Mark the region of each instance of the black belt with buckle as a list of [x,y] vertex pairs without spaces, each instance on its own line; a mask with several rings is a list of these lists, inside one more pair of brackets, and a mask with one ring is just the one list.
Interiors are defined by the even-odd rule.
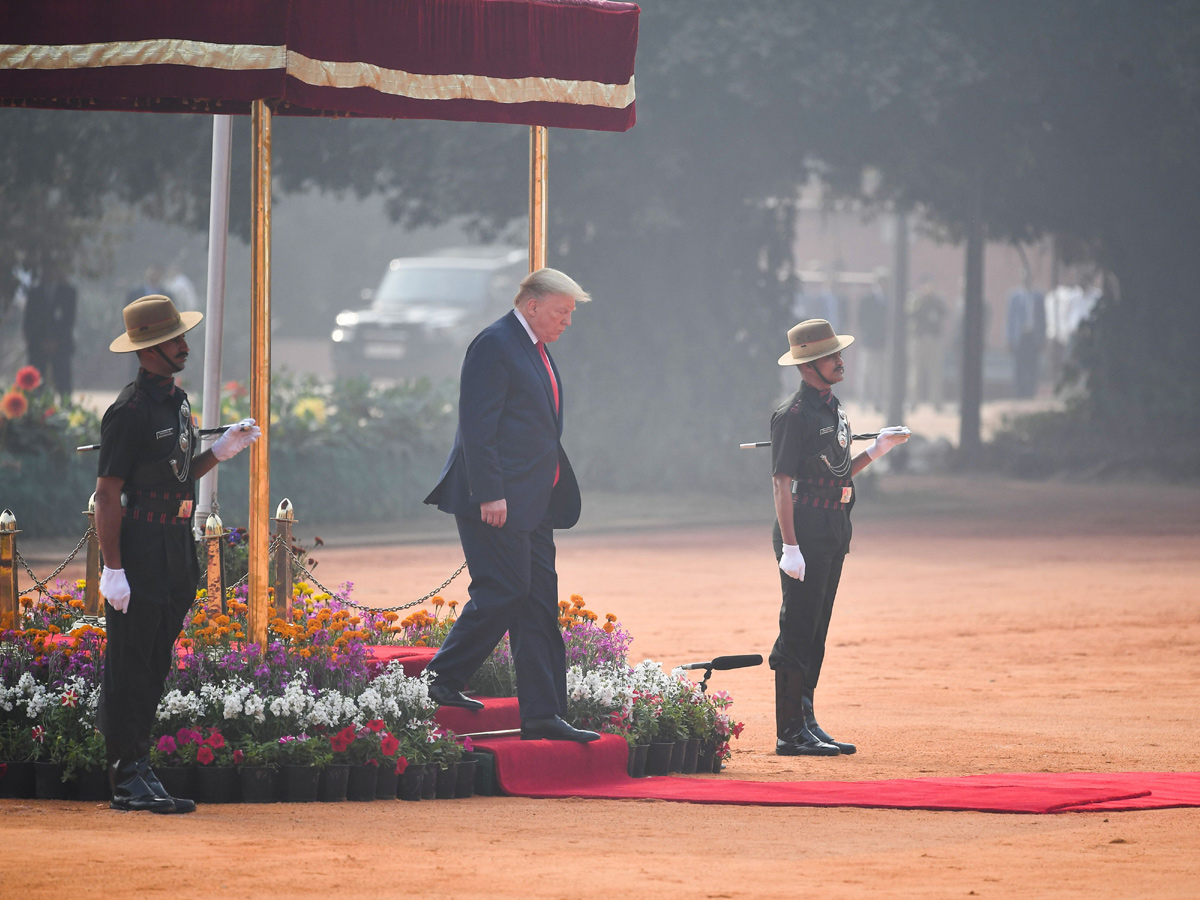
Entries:
[[126,508],[130,510],[137,510],[170,516],[181,519],[190,518],[194,504],[194,497],[186,495],[174,498],[160,497],[154,497],[138,494],[129,497]]
[[827,500],[838,503],[846,504],[850,502],[853,496],[853,485],[840,486],[818,485],[794,479],[792,483],[792,493],[794,497],[807,497]]

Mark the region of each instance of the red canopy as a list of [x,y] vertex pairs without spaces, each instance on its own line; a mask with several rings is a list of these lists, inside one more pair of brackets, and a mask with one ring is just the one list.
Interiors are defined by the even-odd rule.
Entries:
[[285,115],[337,115],[482,121],[621,131],[635,124],[634,63],[640,9],[635,4],[602,0],[198,0],[186,3],[168,0],[0,0],[0,106],[245,114],[255,99],[271,99],[275,113]]

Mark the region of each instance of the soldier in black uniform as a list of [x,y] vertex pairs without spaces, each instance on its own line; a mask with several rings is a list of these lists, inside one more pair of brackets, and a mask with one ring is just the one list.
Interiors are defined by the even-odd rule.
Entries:
[[125,332],[110,344],[112,352],[137,352],[140,367],[135,381],[125,387],[102,419],[95,519],[104,566],[99,589],[105,598],[107,639],[98,720],[106,741],[112,808],[167,813],[191,812],[195,802],[169,796],[149,766],[150,735],[161,694],[172,660],[172,648],[197,591],[199,570],[191,525],[196,479],[258,438],[260,431],[251,418],[228,429],[209,450],[201,453],[188,399],[173,377],[185,367],[189,349],[184,334],[203,319],[201,312],[178,312],[168,297],[150,294],[124,307]]
[[886,428],[866,450],[854,456],[851,451],[852,436],[846,414],[831,389],[845,377],[841,351],[855,340],[851,335],[837,335],[828,321],[814,318],[794,326],[788,333],[790,350],[779,359],[779,366],[796,366],[804,380],[798,392],[774,413],[771,425],[773,486],[776,520],[773,535],[775,554],[780,566],[783,600],[780,615],[780,632],[768,660],[776,678],[777,755],[834,755],[855,753],[855,745],[834,740],[817,724],[813,711],[813,694],[819,679],[832,609],[851,535],[850,511],[854,501],[853,476],[908,437],[908,429],[897,426]]

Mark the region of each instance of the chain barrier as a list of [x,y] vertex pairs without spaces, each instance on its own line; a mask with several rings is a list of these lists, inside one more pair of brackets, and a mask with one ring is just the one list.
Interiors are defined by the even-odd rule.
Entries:
[[467,564],[465,560],[443,583],[416,600],[400,605],[389,607],[376,607],[359,604],[331,591],[320,582],[311,571],[302,563],[302,558],[289,548],[289,552],[294,562],[312,581],[322,592],[331,596],[337,596],[342,604],[362,611],[378,613],[391,612],[398,612],[421,604],[435,596],[448,586],[466,568]]
[[[19,551],[14,552],[16,558],[34,583],[31,589],[36,591],[40,594],[47,594],[51,592],[44,587],[54,578],[59,575],[85,545],[89,537],[96,533],[94,527],[89,527],[77,545],[66,558],[46,579],[39,581],[30,567]],[[18,594],[24,592],[18,590]]]
[[[336,597],[343,606],[374,613],[397,612],[419,605],[435,596],[452,583],[468,566],[465,560],[444,582],[418,599],[404,604],[390,607],[378,607],[368,606],[351,601],[340,593],[327,588],[304,563],[302,555],[296,553],[292,548],[288,546],[287,551],[293,562],[321,592],[331,597]],[[268,547],[268,555],[272,554],[284,545],[282,537],[275,536]],[[248,581],[248,572],[225,590],[229,594]]]
[[[320,591],[332,597],[336,596],[343,605],[364,611],[377,613],[402,611],[421,604],[435,596],[447,587],[467,568],[466,560],[440,585],[416,600],[400,605],[389,607],[373,607],[357,603],[326,587],[303,562],[303,557],[288,546],[288,553],[294,563]],[[51,593],[45,586],[62,572],[86,544],[89,537],[96,533],[94,527],[89,527],[77,545],[58,567],[46,578],[40,581],[20,553],[16,552],[15,557],[33,582],[32,590],[42,594]],[[248,581],[249,571],[236,582],[226,588],[227,596]],[[282,537],[276,536],[269,545],[268,554],[272,554],[283,545]]]

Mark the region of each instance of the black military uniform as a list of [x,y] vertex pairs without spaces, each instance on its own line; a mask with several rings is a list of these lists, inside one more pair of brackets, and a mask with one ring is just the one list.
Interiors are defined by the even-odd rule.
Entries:
[[[776,673],[778,737],[782,741],[813,742],[814,735],[799,733],[806,717],[811,718],[812,698],[821,672],[828,629],[845,556],[849,549],[852,533],[850,513],[854,500],[850,427],[844,410],[830,390],[820,391],[806,382],[789,401],[774,412],[771,425],[772,474],[788,476],[793,479],[793,520],[798,544],[806,564],[803,581],[780,571],[783,599],[780,614],[780,631],[768,661]],[[854,752],[853,744],[829,743],[817,737],[815,744],[825,743],[829,754]],[[782,558],[783,540],[777,520],[772,534],[776,559]]]
[[132,598],[126,614],[107,608],[107,645],[98,719],[112,759],[146,757],[159,700],[172,662],[172,648],[197,593],[199,570],[191,524],[195,493],[192,462],[200,447],[186,393],[171,380],[140,369],[134,382],[126,386],[102,418],[99,475],[122,478],[126,502],[121,523],[120,552]]

